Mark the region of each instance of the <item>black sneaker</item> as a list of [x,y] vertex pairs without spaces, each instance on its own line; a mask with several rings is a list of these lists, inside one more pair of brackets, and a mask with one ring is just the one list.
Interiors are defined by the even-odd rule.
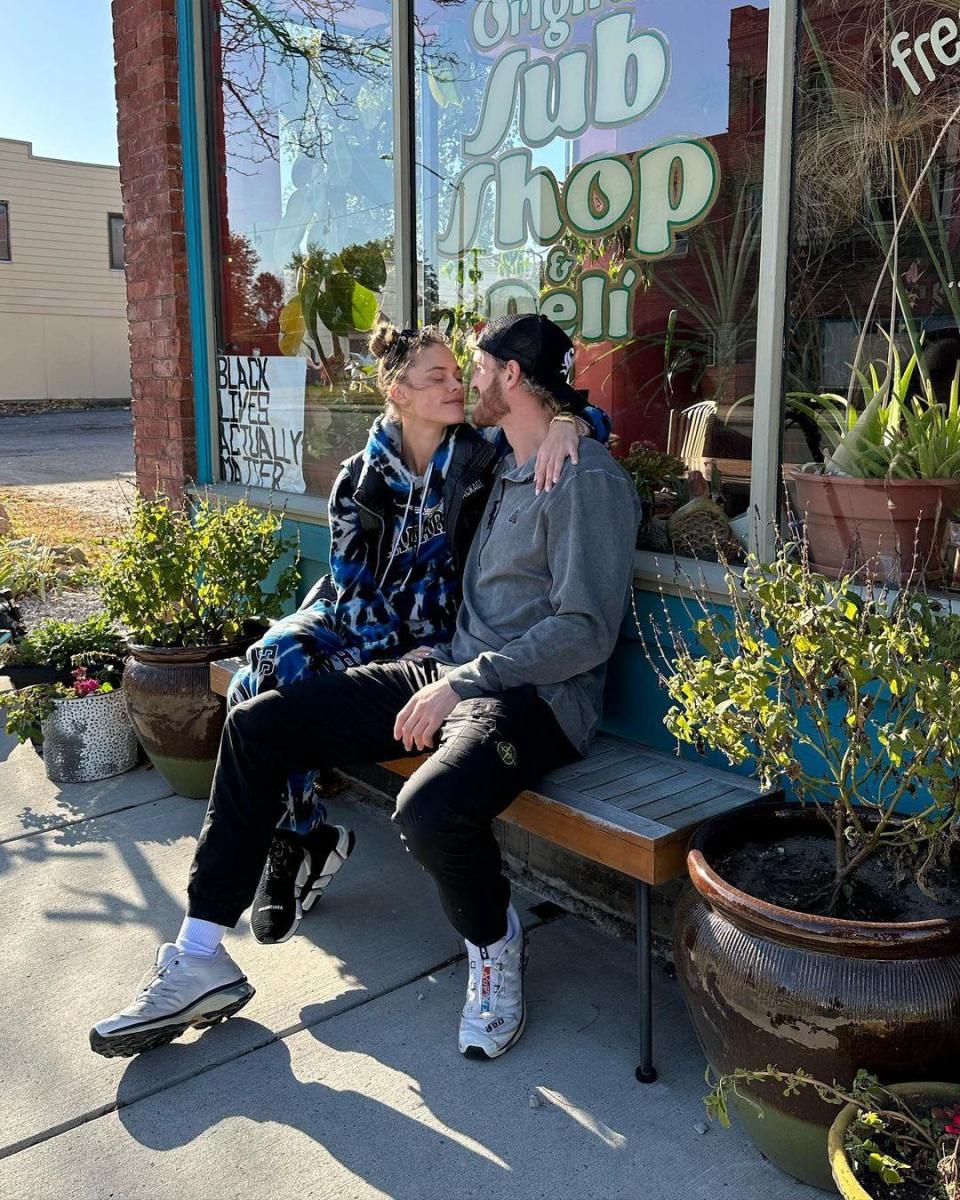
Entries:
[[251,929],[257,941],[266,944],[276,944],[288,940],[296,931],[304,913],[310,909],[351,854],[355,841],[353,832],[339,826],[323,826],[307,836],[281,830],[275,832],[266,863],[251,909]]

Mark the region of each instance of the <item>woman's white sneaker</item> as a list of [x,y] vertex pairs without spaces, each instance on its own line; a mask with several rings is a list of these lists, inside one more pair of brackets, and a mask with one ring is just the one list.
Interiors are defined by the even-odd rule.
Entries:
[[527,956],[526,936],[512,904],[508,911],[508,937],[492,955],[487,948],[466,942],[469,969],[466,1000],[461,1016],[459,1031],[459,1049],[466,1057],[492,1059],[505,1053],[518,1041],[525,1027],[526,1013],[523,991],[523,978]]
[[130,1005],[96,1024],[90,1031],[90,1045],[94,1051],[107,1057],[127,1057],[168,1043],[191,1027],[201,1028],[216,1023],[240,1010],[256,992],[222,945],[210,959],[186,954],[171,943],[165,943],[158,950],[154,966],[141,983],[137,995]]

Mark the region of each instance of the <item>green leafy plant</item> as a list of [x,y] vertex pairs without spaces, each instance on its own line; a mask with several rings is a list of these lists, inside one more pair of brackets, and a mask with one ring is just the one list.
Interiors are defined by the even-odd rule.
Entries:
[[90,653],[76,656],[71,683],[36,684],[4,695],[2,705],[5,716],[5,727],[7,735],[17,737],[20,743],[30,740],[38,744],[43,741],[42,724],[59,702],[110,693],[121,685],[124,657],[112,654]]
[[846,397],[835,394],[792,394],[788,399],[792,406],[816,419],[831,449],[826,469],[844,475],[865,478],[942,479],[960,475],[960,368],[955,375],[947,404],[938,403],[929,380],[920,380],[923,396],[915,395],[914,377],[919,368],[918,356],[913,353],[905,365],[891,339],[889,369],[883,372],[883,364],[871,363],[865,372],[855,372],[860,388],[860,405],[851,404]]
[[[673,703],[665,718],[666,727],[682,742],[718,750],[734,765],[752,761],[764,789],[788,779],[799,799],[815,806],[834,837],[834,873],[826,910],[832,911],[855,873],[877,852],[889,854],[925,888],[931,868],[943,862],[956,837],[960,805],[960,617],[924,593],[904,588],[893,596],[870,583],[862,593],[851,576],[832,581],[810,571],[805,548],[786,543],[769,564],[751,558],[740,580],[728,569],[727,580],[731,617],[702,601],[692,646],[673,624],[666,609],[666,629],[653,623],[646,651]],[[900,812],[903,801],[922,799],[917,812]]]
[[35,593],[45,600],[49,592],[58,593],[64,584],[61,565],[52,549],[41,544],[32,538],[0,539],[0,589],[10,590],[15,598]]
[[125,655],[125,640],[108,615],[101,613],[82,620],[65,620],[49,619],[40,623],[19,640],[0,647],[0,665],[48,666],[60,671],[66,671],[76,656],[93,653]]
[[848,1129],[844,1144],[847,1156],[857,1173],[891,1189],[911,1180],[929,1200],[960,1200],[960,1168],[958,1164],[960,1121],[957,1111],[933,1107],[928,1111],[917,1111],[896,1094],[880,1085],[876,1077],[861,1069],[849,1088],[821,1082],[800,1069],[790,1072],[770,1066],[763,1070],[737,1069],[720,1077],[703,1100],[709,1117],[729,1129],[731,1099],[757,1107],[749,1093],[741,1088],[761,1084],[781,1086],[785,1096],[793,1096],[805,1089],[813,1090],[822,1101],[835,1106],[854,1105],[858,1114]]
[[[331,255],[317,246],[309,246],[306,253],[295,252],[291,265],[296,273],[297,294],[281,309],[279,345],[282,353],[295,356],[303,346],[320,365],[330,384],[337,385],[350,381],[347,367],[352,355],[339,344],[351,334],[371,330],[379,313],[379,298],[388,277],[384,253],[389,244],[386,240],[367,243],[347,246],[339,254]],[[333,338],[334,352],[324,352],[324,331]]]
[[296,540],[280,537],[281,519],[271,511],[257,510],[245,501],[228,506],[203,498],[188,512],[174,508],[166,498],[140,499],[135,504],[129,526],[111,543],[109,556],[100,573],[101,594],[107,613],[130,629],[133,641],[153,646],[190,646],[216,644],[237,638],[248,625],[281,615],[284,602],[293,594],[300,574],[295,562],[281,568],[279,561],[296,548]]
[[629,454],[622,459],[620,464],[628,473],[633,481],[642,504],[651,510],[658,493],[668,490],[678,495],[688,468],[679,458],[659,450],[651,442],[634,442],[630,447]]

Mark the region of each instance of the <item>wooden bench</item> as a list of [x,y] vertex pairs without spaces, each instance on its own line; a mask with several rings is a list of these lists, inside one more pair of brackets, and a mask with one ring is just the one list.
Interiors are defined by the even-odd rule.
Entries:
[[[638,1080],[649,1084],[657,1078],[652,1059],[652,1009],[650,888],[686,875],[686,848],[693,831],[706,819],[749,804],[759,797],[757,785],[749,779],[666,755],[617,737],[601,734],[595,739],[587,756],[546,775],[535,788],[520,794],[500,818],[569,851],[623,873],[635,881],[640,1014],[641,1061],[635,1072]],[[211,664],[211,688],[223,696],[241,660],[222,660]],[[411,756],[379,764],[403,777],[411,776],[425,756]]]

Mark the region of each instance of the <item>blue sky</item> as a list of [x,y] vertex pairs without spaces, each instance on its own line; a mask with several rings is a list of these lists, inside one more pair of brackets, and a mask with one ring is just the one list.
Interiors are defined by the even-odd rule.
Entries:
[[112,36],[110,0],[10,0],[3,7],[3,69],[0,73],[0,136],[33,142],[36,155],[115,165],[117,158]]

